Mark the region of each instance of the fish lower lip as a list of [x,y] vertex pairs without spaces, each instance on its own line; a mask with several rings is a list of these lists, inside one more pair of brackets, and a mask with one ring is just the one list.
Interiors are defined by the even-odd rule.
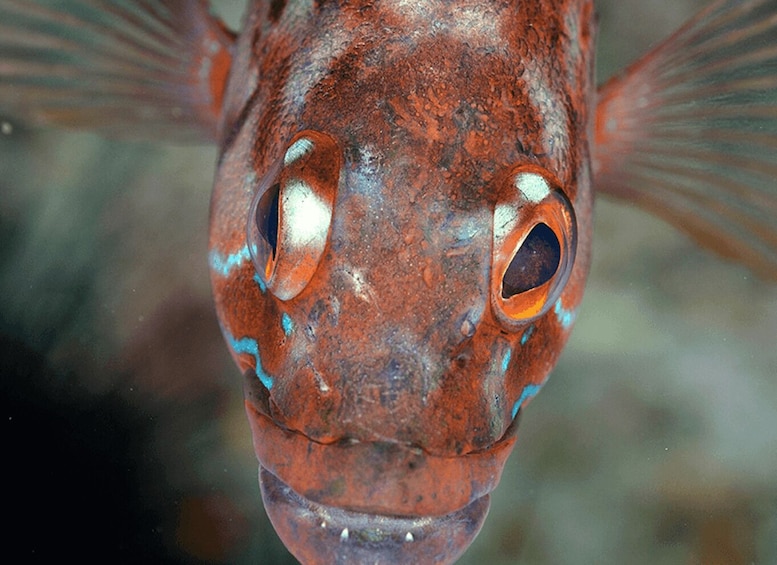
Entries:
[[489,493],[498,484],[505,461],[515,443],[515,425],[511,427],[499,441],[487,449],[462,455],[444,456],[434,455],[398,444],[375,442],[321,444],[300,433],[280,427],[263,412],[252,397],[248,396],[245,404],[254,442],[254,448],[260,465],[305,498],[326,507],[348,508],[353,511],[386,516],[446,516],[466,507]]
[[300,495],[272,473],[260,465],[260,483],[265,508],[279,536],[298,560],[305,565],[359,563],[391,564],[398,563],[452,563],[461,556],[477,535],[486,517],[490,503],[489,495],[482,496],[463,508],[442,516],[416,517],[400,517],[351,511],[314,502]]

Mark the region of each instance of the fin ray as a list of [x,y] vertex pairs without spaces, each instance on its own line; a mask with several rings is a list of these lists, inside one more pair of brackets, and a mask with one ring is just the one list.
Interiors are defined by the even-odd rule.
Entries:
[[777,281],[777,0],[717,0],[618,78],[614,78],[599,89],[594,144],[594,183],[598,192],[637,203],[692,236],[698,243],[750,267],[763,276]]
[[73,127],[85,127],[119,137],[164,138],[176,141],[213,141],[217,139],[223,91],[228,74],[234,35],[210,14],[205,0],[70,0],[55,2],[40,0],[0,0],[0,109],[12,116],[38,123],[51,123]]
[[105,21],[108,14],[104,12],[101,19],[88,18],[71,11],[81,5],[77,0],[73,0],[62,9],[49,8],[33,2],[20,2],[16,0],[5,0],[0,9],[21,19],[21,30],[31,29],[33,26],[45,28],[46,33],[62,38],[66,38],[85,47],[97,45],[108,53],[115,54],[128,50],[136,56],[150,56],[155,54],[172,59],[174,57],[168,57],[164,42],[160,45],[158,37],[151,40],[148,36],[148,30],[142,27],[133,31],[138,35],[146,35],[146,40],[142,43],[127,32],[127,28],[119,26],[117,22]]

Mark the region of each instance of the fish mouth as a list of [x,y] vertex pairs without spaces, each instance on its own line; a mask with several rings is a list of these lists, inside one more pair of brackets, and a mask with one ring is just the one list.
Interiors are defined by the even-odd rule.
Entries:
[[271,417],[267,394],[253,377],[245,388],[245,407],[252,433],[254,450],[260,465],[305,499],[326,507],[342,508],[353,512],[389,516],[444,516],[460,510],[492,491],[498,485],[504,465],[515,444],[517,421],[513,421],[501,439],[487,448],[459,455],[437,455],[403,444],[379,441],[320,443],[297,431],[282,427]]
[[271,417],[268,394],[255,377],[244,380],[245,407],[253,437],[254,450],[260,465],[260,480],[265,507],[278,534],[292,553],[305,565],[359,563],[452,563],[466,550],[477,534],[488,512],[491,491],[498,485],[505,462],[515,445],[517,421],[513,421],[501,439],[485,449],[460,455],[437,455],[403,444],[379,441],[319,443],[300,432],[283,427]]
[[463,508],[443,516],[405,517],[351,511],[314,502],[297,493],[279,478],[260,465],[260,485],[265,508],[276,531],[286,546],[297,559],[305,565],[366,563],[383,564],[408,563],[429,563],[446,564],[455,562],[470,545],[480,530],[488,512],[490,501],[488,493],[478,498]]

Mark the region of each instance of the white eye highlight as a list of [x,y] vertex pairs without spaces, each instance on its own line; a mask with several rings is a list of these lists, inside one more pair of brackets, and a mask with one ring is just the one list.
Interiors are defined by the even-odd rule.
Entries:
[[305,156],[313,149],[314,145],[312,141],[309,138],[303,137],[294,142],[287,150],[284,157],[284,166],[288,166],[297,160]]
[[285,220],[285,230],[281,233],[285,243],[294,247],[305,245],[320,245],[326,241],[326,237],[329,230],[329,223],[332,217],[332,210],[307,184],[302,181],[294,179],[289,181],[285,188],[283,195],[282,213]]
[[517,174],[514,179],[514,186],[521,192],[523,196],[529,203],[538,204],[548,196],[550,192],[550,187],[545,178],[535,173],[528,172]]
[[496,205],[494,216],[494,237],[496,241],[501,241],[515,229],[520,218],[517,207],[512,203],[501,203]]

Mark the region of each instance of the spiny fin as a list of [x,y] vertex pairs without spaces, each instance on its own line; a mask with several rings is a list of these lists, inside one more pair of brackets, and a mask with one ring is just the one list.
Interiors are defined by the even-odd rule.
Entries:
[[656,49],[599,89],[594,148],[594,187],[598,191],[637,203],[689,234],[702,245],[748,266],[763,277],[777,280],[777,0],[721,0],[712,4]]
[[230,65],[234,35],[209,13],[205,0],[68,0],[55,2],[42,0],[0,0],[0,110],[10,116],[38,123],[96,130],[111,136],[196,142],[217,140],[222,100]]

